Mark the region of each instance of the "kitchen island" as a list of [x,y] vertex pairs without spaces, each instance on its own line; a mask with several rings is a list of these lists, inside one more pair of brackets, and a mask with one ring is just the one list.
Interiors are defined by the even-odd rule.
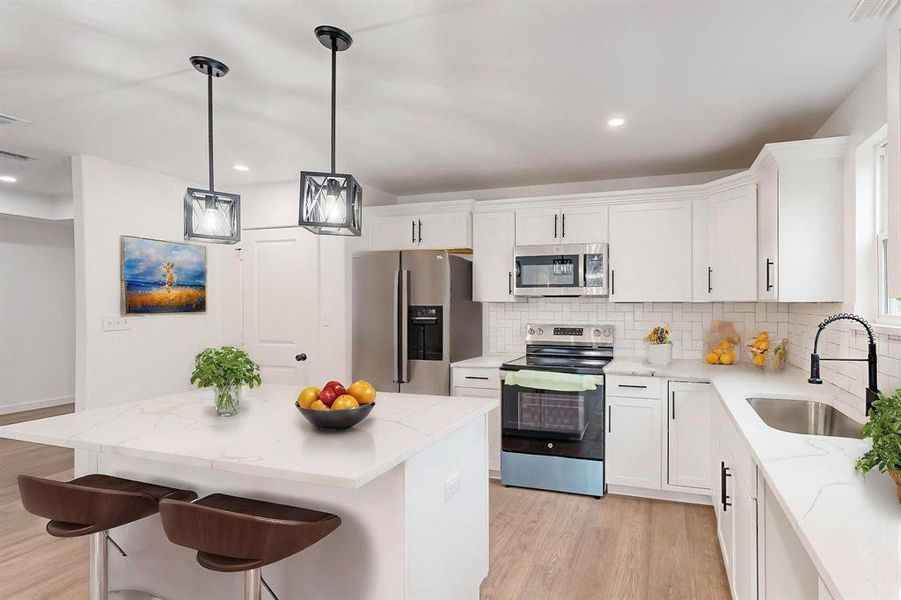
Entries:
[[[380,393],[372,415],[353,429],[342,432],[323,432],[313,429],[294,407],[296,386],[264,385],[242,397],[241,412],[233,417],[217,417],[210,390],[201,390],[1,427],[0,437],[76,449],[77,475],[98,472],[195,490],[201,495],[219,492],[332,512],[342,517],[342,525],[328,537],[299,554],[263,569],[263,576],[281,598],[476,598],[488,568],[488,512],[486,414],[498,405],[497,399]],[[110,589],[138,588],[169,598],[216,599],[241,597],[242,575],[213,573],[197,565],[191,550],[170,544],[163,532],[158,514],[110,532],[129,556],[109,552]]]

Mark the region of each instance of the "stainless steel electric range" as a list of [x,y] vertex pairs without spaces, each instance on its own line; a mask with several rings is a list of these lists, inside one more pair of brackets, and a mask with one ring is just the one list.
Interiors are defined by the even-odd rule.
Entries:
[[[610,324],[585,325],[528,324],[525,356],[502,365],[502,436],[501,477],[504,485],[550,490],[589,495],[600,498],[605,492],[604,464],[605,428],[604,366],[612,360],[614,325]],[[582,375],[587,376],[590,389],[575,391],[562,391],[553,388],[567,388],[554,382],[527,386],[506,384],[506,373],[523,370]]]

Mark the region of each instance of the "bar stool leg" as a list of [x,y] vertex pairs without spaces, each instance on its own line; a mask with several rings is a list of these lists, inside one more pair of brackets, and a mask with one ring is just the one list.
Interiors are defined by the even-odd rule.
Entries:
[[101,531],[90,535],[90,573],[89,578],[90,600],[107,600],[108,596],[108,549],[105,532]]
[[256,568],[244,572],[244,600],[261,600],[261,568]]

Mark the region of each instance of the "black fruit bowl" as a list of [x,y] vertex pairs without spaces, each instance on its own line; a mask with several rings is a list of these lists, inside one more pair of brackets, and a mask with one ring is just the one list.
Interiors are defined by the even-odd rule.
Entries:
[[320,411],[309,409],[305,409],[294,403],[301,414],[316,428],[330,430],[344,430],[352,427],[359,423],[367,417],[375,406],[375,403],[366,404],[352,409]]

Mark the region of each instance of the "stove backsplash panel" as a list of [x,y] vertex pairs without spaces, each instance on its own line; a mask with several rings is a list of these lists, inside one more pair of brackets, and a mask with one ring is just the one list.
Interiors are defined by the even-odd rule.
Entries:
[[729,320],[734,322],[743,342],[761,330],[767,331],[773,339],[789,338],[789,304],[781,303],[613,303],[603,298],[581,297],[577,298],[534,298],[514,303],[487,303],[486,325],[488,350],[492,353],[512,353],[525,352],[525,330],[527,322],[574,324],[614,323],[615,327],[615,356],[645,356],[644,338],[655,325],[670,326],[674,358],[699,358],[703,357],[705,336],[712,320]]

